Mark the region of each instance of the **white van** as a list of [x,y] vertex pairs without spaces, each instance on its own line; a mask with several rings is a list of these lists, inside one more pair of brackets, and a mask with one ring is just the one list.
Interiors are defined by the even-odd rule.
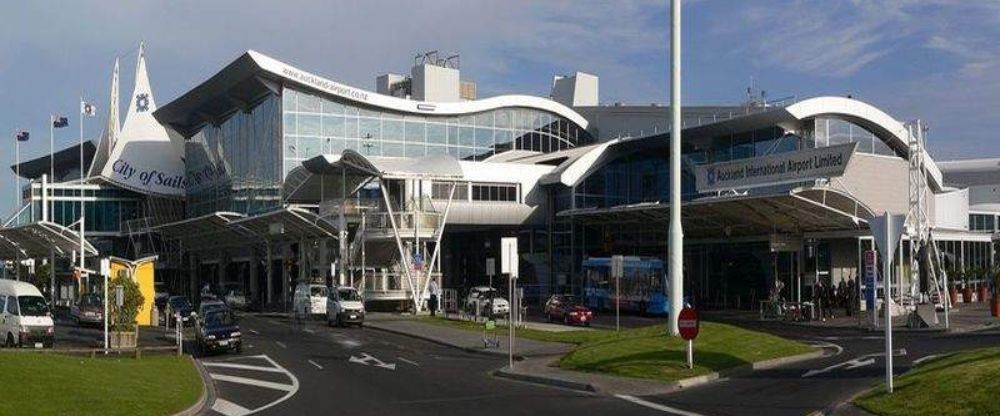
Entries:
[[301,283],[296,286],[293,298],[294,313],[300,316],[326,315],[327,311],[327,286],[320,284],[311,284]]
[[327,321],[330,326],[336,325],[338,326],[353,325],[362,326],[364,321],[365,311],[362,297],[355,288],[347,286],[341,286],[330,289],[327,304]]
[[9,280],[0,280],[0,334],[4,347],[15,347],[52,348],[54,341],[54,323],[46,300],[35,286],[29,283]]

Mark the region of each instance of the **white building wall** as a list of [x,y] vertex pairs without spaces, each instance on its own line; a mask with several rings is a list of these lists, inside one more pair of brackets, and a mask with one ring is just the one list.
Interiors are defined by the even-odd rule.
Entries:
[[459,70],[432,65],[423,64],[414,66],[411,70],[412,84],[412,98],[419,101],[438,102],[456,102],[460,101],[460,75]]
[[552,99],[569,107],[584,106],[596,106],[599,102],[599,78],[595,75],[581,72],[577,72],[573,75],[569,76],[554,76],[552,89],[550,94]]

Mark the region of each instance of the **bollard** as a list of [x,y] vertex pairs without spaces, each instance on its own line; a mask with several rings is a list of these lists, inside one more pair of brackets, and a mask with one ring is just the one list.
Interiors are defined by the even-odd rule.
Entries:
[[182,338],[182,334],[183,322],[181,321],[181,317],[179,313],[175,313],[175,326],[176,330],[175,330],[177,341],[177,356],[183,356]]

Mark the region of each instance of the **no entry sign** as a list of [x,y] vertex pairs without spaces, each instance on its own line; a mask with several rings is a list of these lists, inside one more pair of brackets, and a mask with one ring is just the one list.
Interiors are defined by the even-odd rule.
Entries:
[[698,312],[693,308],[689,307],[684,307],[678,315],[678,329],[681,337],[685,340],[692,340],[697,337],[699,330]]

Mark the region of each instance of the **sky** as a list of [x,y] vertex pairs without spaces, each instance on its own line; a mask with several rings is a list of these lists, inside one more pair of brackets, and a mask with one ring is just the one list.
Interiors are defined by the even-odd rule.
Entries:
[[[56,130],[56,149],[79,141],[79,97],[98,105],[98,116],[84,120],[84,136],[98,137],[105,122],[114,57],[122,56],[122,94],[130,94],[138,42],[146,42],[148,67],[156,102],[162,106],[212,75],[250,48],[306,70],[350,85],[374,90],[374,76],[387,72],[407,73],[415,54],[433,49],[461,54],[462,77],[477,82],[479,98],[513,92],[547,96],[553,75],[582,71],[600,75],[600,101],[642,104],[669,102],[669,0],[588,1],[454,0],[414,1],[390,0],[342,1],[165,1],[4,2],[0,7],[5,22],[0,27],[0,133],[0,165],[14,164],[14,131],[30,130],[31,140],[20,148],[22,161],[48,153],[48,117],[55,112],[69,117],[70,128]],[[929,124],[928,146],[936,159],[1000,157],[995,131],[1000,131],[1000,0],[683,0],[682,97],[686,104],[735,104],[743,101],[751,80],[771,98],[849,94],[884,110],[900,121],[920,119]],[[14,210],[14,174],[5,169],[0,176],[0,214],[4,219]]]

